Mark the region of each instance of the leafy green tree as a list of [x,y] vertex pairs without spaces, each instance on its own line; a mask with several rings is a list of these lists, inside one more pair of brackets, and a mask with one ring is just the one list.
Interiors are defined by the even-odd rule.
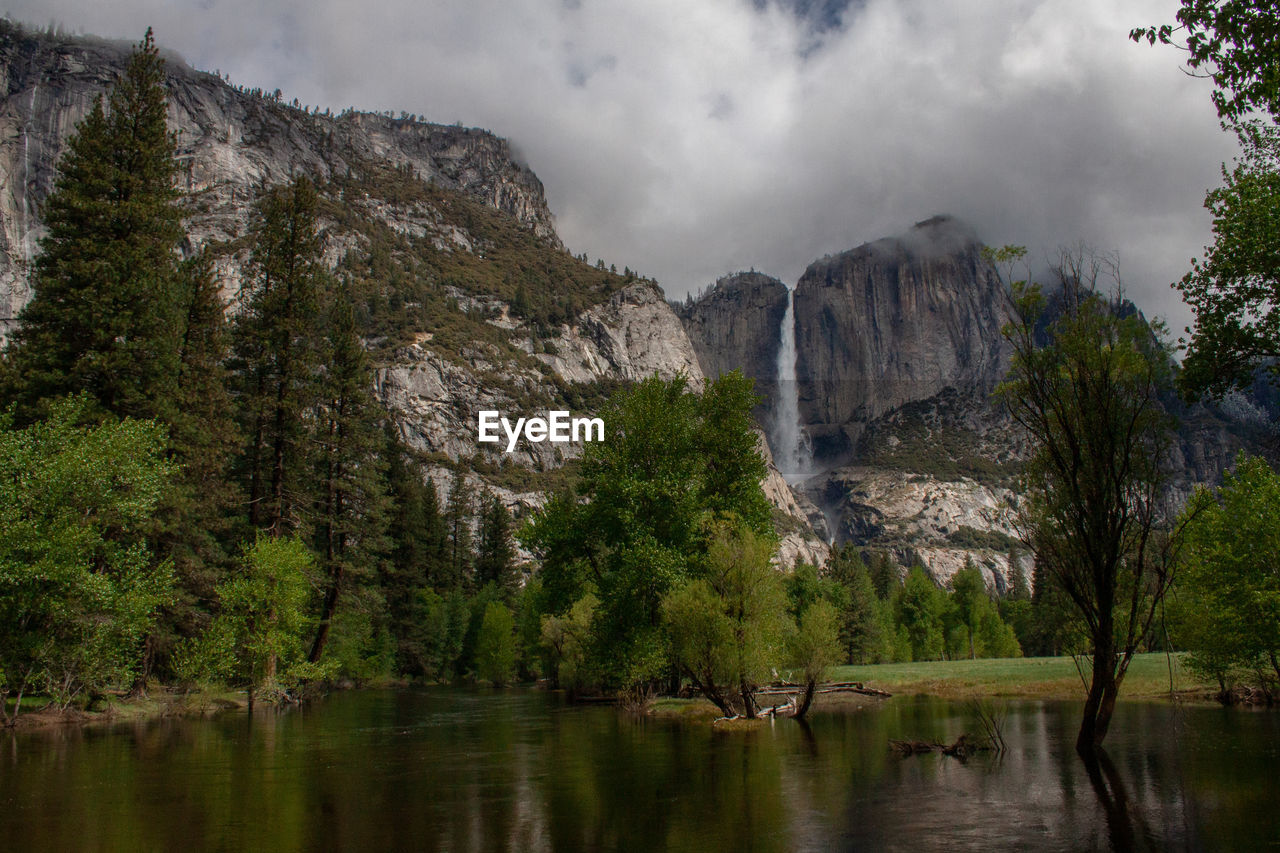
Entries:
[[1184,513],[1189,520],[1176,598],[1178,639],[1189,652],[1188,664],[1197,671],[1218,680],[1224,689],[1237,678],[1246,679],[1274,693],[1280,682],[1280,576],[1276,568],[1280,563],[1280,478],[1261,458],[1240,456],[1234,471],[1226,473],[1219,489],[1198,488]]
[[669,675],[672,668],[659,605],[668,591],[685,580],[706,574],[708,545],[716,518],[737,518],[759,535],[771,535],[771,518],[760,485],[766,471],[747,415],[755,400],[750,381],[734,371],[708,384],[701,396],[691,391],[683,378],[665,381],[653,376],[614,396],[605,410],[606,441],[589,445],[584,452],[578,494],[553,498],[522,532],[522,541],[540,556],[548,613],[563,614],[591,583],[601,601],[593,629],[594,668],[614,686],[649,685]]
[[19,324],[8,350],[10,395],[20,402],[18,415],[24,424],[42,415],[48,402],[67,394],[88,392],[100,412],[139,418],[170,417],[179,373],[180,298],[178,265],[184,236],[175,182],[174,138],[167,128],[163,65],[149,30],[107,98],[106,107],[100,98],[71,135],[58,165],[59,175],[43,211],[48,234],[42,239],[32,275],[32,298],[19,315]]
[[1177,25],[1167,24],[1133,29],[1129,37],[1137,42],[1179,44],[1186,52],[1186,64],[1194,76],[1206,76],[1214,82],[1213,102],[1225,124],[1239,123],[1258,111],[1274,117],[1280,116],[1280,4],[1272,0],[1180,0],[1181,7],[1176,14]]
[[1204,205],[1213,215],[1214,243],[1177,286],[1195,314],[1195,330],[1188,329],[1190,340],[1181,380],[1190,396],[1249,384],[1258,365],[1269,364],[1274,378],[1274,358],[1280,354],[1280,336],[1276,306],[1280,283],[1280,264],[1277,260],[1277,224],[1280,218],[1280,42],[1280,7],[1275,0],[1181,0],[1176,23],[1134,29],[1129,36],[1136,41],[1178,45],[1186,51],[1185,63],[1192,75],[1209,77],[1214,83],[1212,98],[1224,128],[1235,129],[1244,150],[1233,169],[1223,168],[1225,185],[1208,193]]
[[937,660],[943,657],[945,648],[943,619],[947,606],[945,594],[921,566],[917,565],[909,571],[902,588],[897,595],[896,604],[897,622],[905,632],[908,638],[912,660]]
[[[1024,477],[1028,495],[1019,517],[1023,534],[1050,581],[1064,590],[1088,636],[1092,658],[1091,679],[1076,747],[1082,754],[1091,753],[1104,742],[1127,666],[1146,638],[1172,576],[1172,546],[1177,537],[1164,513],[1165,460],[1173,426],[1160,401],[1171,380],[1171,360],[1150,326],[1117,295],[1109,297],[1099,289],[1114,270],[1101,258],[1082,253],[1064,254],[1057,268],[1056,316],[1046,318],[1047,301],[1038,285],[1012,281],[1011,320],[1003,332],[1014,350],[1008,375],[996,392],[1011,417],[1029,435],[1034,449]],[[1003,250],[995,258],[1003,263],[1020,256],[1018,250]]]
[[545,615],[541,617],[539,642],[545,651],[548,663],[548,670],[553,685],[558,688],[563,686],[573,689],[583,686],[590,680],[590,674],[586,670],[591,639],[592,623],[600,600],[593,594],[587,591],[563,616]]
[[510,682],[515,676],[516,655],[514,621],[509,609],[499,601],[490,601],[485,608],[476,648],[476,673],[478,678],[488,681],[495,686],[502,686]]
[[1205,391],[1220,393],[1232,387],[1247,387],[1253,380],[1258,366],[1275,363],[1280,351],[1280,259],[1280,131],[1273,127],[1258,132],[1246,145],[1244,155],[1230,172],[1224,168],[1225,185],[1207,194],[1205,205],[1213,216],[1214,245],[1206,248],[1203,260],[1192,260],[1192,269],[1176,286],[1195,314],[1195,330],[1190,339],[1180,381],[1192,395]]
[[304,176],[267,192],[256,207],[250,270],[239,298],[242,308],[233,327],[233,373],[245,449],[241,462],[249,501],[250,525],[277,535],[305,529],[311,501],[308,478],[308,414],[319,402],[318,376],[321,359],[319,315],[320,298],[327,285],[316,222],[317,198],[313,185]]
[[241,570],[218,587],[219,611],[206,633],[179,651],[176,663],[179,674],[190,681],[227,679],[233,684],[247,686],[251,708],[258,698],[273,702],[288,698],[299,682],[325,677],[330,670],[307,662],[305,637],[310,626],[307,610],[314,557],[297,537],[274,538],[261,533],[244,551]]
[[151,421],[126,420],[84,425],[96,406],[87,394],[49,403],[47,420],[15,430],[11,414],[0,415],[0,614],[0,709],[7,694],[19,697],[31,689],[43,691],[64,707],[83,693],[96,694],[109,686],[127,684],[139,663],[140,641],[152,624],[157,608],[171,597],[172,564],[155,560],[143,535],[173,471],[164,457],[165,428]]
[[756,688],[783,659],[787,633],[792,624],[785,607],[786,599],[781,576],[770,562],[776,545],[771,537],[759,535],[744,526],[737,529],[720,526],[710,546],[707,577],[692,579],[677,587],[663,599],[663,614],[669,629],[673,654],[681,670],[702,693],[726,714],[733,712],[734,700],[747,718],[757,717]]
[[980,571],[970,558],[966,558],[966,565],[952,577],[950,584],[953,609],[966,642],[965,654],[975,660],[978,656],[976,637],[980,622],[988,608],[984,606],[991,604],[986,589],[985,581]]
[[788,654],[790,667],[800,672],[805,688],[794,715],[795,719],[804,719],[811,707],[818,683],[825,679],[830,667],[839,662],[842,651],[839,640],[839,616],[834,604],[825,600],[817,600],[802,613],[796,624],[796,629],[788,639]]

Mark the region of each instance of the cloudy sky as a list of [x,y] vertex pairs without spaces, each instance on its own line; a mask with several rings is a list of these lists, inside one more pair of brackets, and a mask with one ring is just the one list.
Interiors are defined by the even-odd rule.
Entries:
[[1200,204],[1235,145],[1218,127],[1206,82],[1183,75],[1177,50],[1137,46],[1126,39],[1132,26],[1173,20],[1174,0],[444,0],[7,0],[0,5],[14,20],[136,40],[149,24],[161,42],[199,68],[228,72],[235,82],[336,109],[405,110],[437,121],[485,127],[511,139],[542,180],[568,248],[657,277],[671,296],[698,289],[726,272],[754,267],[793,284],[810,261],[901,230],[938,212],[970,221],[988,244],[1026,244],[1038,258],[1080,241],[1119,254],[1128,292],[1148,314],[1162,315],[1180,329],[1188,316],[1169,286],[1209,239],[1209,221]]

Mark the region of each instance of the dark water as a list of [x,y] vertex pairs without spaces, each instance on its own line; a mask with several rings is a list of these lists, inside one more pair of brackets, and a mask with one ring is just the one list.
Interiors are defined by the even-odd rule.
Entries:
[[41,732],[0,736],[0,848],[25,851],[118,850],[695,850],[1058,850],[1173,849],[1248,851],[1280,846],[1280,714],[1149,704],[1121,705],[1103,765],[1089,768],[1072,752],[1076,707],[1070,704],[1011,703],[1005,725],[1008,753],[962,762],[934,755],[901,759],[887,748],[889,738],[951,739],[977,727],[964,704],[901,697],[859,710],[819,710],[808,728],[786,719],[752,732],[718,732],[704,725],[632,717],[608,707],[571,707],[544,693],[443,690],[341,693],[303,710],[253,718],[233,714],[210,720],[174,720],[108,730]]

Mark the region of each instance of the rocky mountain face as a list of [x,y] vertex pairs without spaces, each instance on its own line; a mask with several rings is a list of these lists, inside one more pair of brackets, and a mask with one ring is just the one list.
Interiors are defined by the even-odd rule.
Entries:
[[[518,516],[541,502],[582,448],[575,444],[521,443],[513,454],[477,441],[477,416],[483,408],[527,416],[558,408],[589,416],[619,384],[653,375],[686,377],[696,387],[704,380],[698,356],[657,283],[631,275],[614,275],[570,255],[558,239],[539,179],[515,156],[510,143],[486,131],[427,123],[412,117],[349,112],[334,117],[282,102],[280,95],[238,88],[167,56],[169,124],[176,134],[182,185],[192,199],[186,222],[192,250],[210,248],[232,311],[247,250],[244,238],[260,190],[302,173],[310,176],[320,192],[322,237],[328,264],[350,279],[372,327],[366,342],[376,363],[376,392],[443,493],[460,462],[473,484],[496,492]],[[0,21],[0,341],[29,297],[28,277],[43,231],[39,210],[55,184],[57,160],[76,124],[109,89],[128,58],[130,44],[29,33]],[[825,560],[826,542],[809,526],[806,508],[772,467],[765,488],[775,503],[785,559]]]
[[[300,172],[322,181],[374,160],[445,188],[458,190],[515,218],[543,239],[556,241],[553,221],[538,177],[515,158],[508,142],[485,131],[356,112],[335,116],[307,111],[260,92],[235,88],[214,75],[190,69],[177,56],[166,57],[170,128],[176,133],[183,189],[196,197],[187,228],[197,244],[235,239],[244,233],[252,203],[262,186],[281,183]],[[0,33],[0,331],[8,327],[28,298],[27,275],[43,231],[39,211],[56,178],[56,164],[67,136],[113,83],[126,62],[131,45],[86,38],[71,39],[25,32],[6,23]],[[229,263],[223,267],[228,295],[238,286]]]
[[[982,244],[972,230],[954,218],[938,216],[918,224],[905,234],[869,243],[811,264],[794,288],[794,326],[800,426],[812,450],[811,474],[792,488],[802,496],[813,527],[837,542],[890,552],[903,568],[919,562],[943,583],[972,559],[993,589],[1006,589],[1013,571],[1030,572],[1030,560],[1016,539],[1017,471],[1031,449],[1025,438],[991,401],[991,391],[1008,369],[1009,350],[1000,333],[1007,296],[996,270],[981,257]],[[742,367],[764,390],[775,386],[785,287],[758,276],[726,278],[679,313],[706,372]],[[1183,422],[1170,463],[1177,472],[1173,497],[1185,496],[1194,484],[1215,481],[1242,447],[1258,448],[1274,432],[1272,415],[1253,398],[1240,395],[1220,405],[1187,407],[1172,397],[1167,403]],[[760,422],[774,425],[776,411],[769,400]],[[783,430],[768,436],[777,456]]]
[[811,264],[797,283],[795,301],[797,364],[801,415],[819,460],[848,459],[867,423],[909,402],[928,399],[949,387],[977,395],[989,391],[1004,372],[1006,355],[1000,331],[1003,321],[1004,290],[996,270],[980,256],[982,244],[968,227],[953,218],[937,217],[920,223],[900,237],[879,240]]
[[760,273],[748,272],[724,276],[699,298],[674,306],[687,332],[703,371],[710,379],[737,369],[756,379],[756,390],[764,399],[763,410],[772,410],[779,344],[778,330],[786,309],[787,288],[779,279]]

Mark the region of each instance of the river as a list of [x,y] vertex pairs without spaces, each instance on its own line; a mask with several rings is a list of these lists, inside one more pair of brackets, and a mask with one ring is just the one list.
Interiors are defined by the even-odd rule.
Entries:
[[553,693],[444,689],[343,692],[301,709],[248,716],[239,711],[208,719],[168,719],[126,726],[12,733],[0,736],[0,836],[6,849],[23,851],[380,850],[469,851],[605,850],[774,851],[807,850],[1089,850],[1134,849],[1255,850],[1280,847],[1280,716],[1270,712],[1150,703],[1121,703],[1102,764],[1089,767],[1072,752],[1077,709],[1072,703],[1019,702],[1006,705],[1004,754],[981,754],[965,762],[935,754],[902,758],[888,748],[890,738],[950,740],[978,728],[969,706],[919,696],[817,711],[807,726],[783,719],[751,731],[717,731],[707,724],[631,716],[614,708],[570,706]]

